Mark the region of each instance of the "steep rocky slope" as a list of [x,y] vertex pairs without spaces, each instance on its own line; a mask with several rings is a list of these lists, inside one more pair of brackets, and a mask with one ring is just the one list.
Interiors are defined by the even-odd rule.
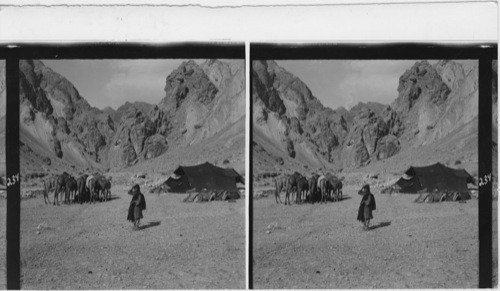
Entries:
[[70,82],[49,68],[39,61],[21,60],[19,64],[20,70],[20,127],[21,149],[39,156],[48,167],[55,161],[59,164],[69,166],[98,167],[107,145],[115,133],[115,126],[111,118],[96,108],[91,107]]
[[[164,153],[174,153],[181,148],[188,148],[229,129],[237,123],[244,125],[244,71],[243,64],[228,64],[214,59],[199,65],[192,61],[184,62],[166,78],[165,97],[156,105],[140,102],[126,103],[117,109],[107,108],[100,110],[90,106],[71,83],[39,61],[22,61],[20,63],[21,117],[21,160],[26,171],[32,171],[69,169],[75,171],[94,169],[121,171],[129,169],[133,164],[138,167],[146,161],[165,158]],[[226,152],[228,158],[240,149],[232,148]],[[200,160],[209,158],[201,151],[198,156]],[[217,140],[214,144],[225,144],[226,140]],[[244,129],[240,134],[240,138],[244,140]],[[157,164],[160,169],[167,161]]]
[[133,107],[138,110],[142,112],[144,114],[150,111],[153,106],[154,105],[144,102],[137,101],[132,103],[127,101],[127,102],[116,109],[116,110],[108,106],[103,109],[102,110],[104,114],[108,114],[111,118],[113,120],[114,124],[119,124],[121,120],[121,118],[129,108]]
[[[400,77],[399,84],[395,84],[395,99],[389,106],[374,102],[360,103],[348,110],[342,107],[334,110],[324,107],[301,80],[277,65],[274,61],[254,61],[252,73],[252,91],[254,135],[253,141],[254,161],[258,172],[288,171],[294,168],[312,172],[318,168],[328,168],[337,171],[348,171],[363,168],[387,168],[387,161],[396,161],[394,171],[412,164],[420,164],[439,160],[448,163],[455,159],[467,159],[469,153],[477,158],[477,118],[478,112],[477,63],[462,64],[451,61],[440,61],[433,65],[426,61],[417,62]],[[456,148],[455,156],[437,156],[435,153]]]
[[[184,62],[166,78],[165,96],[158,105],[152,106],[148,113],[134,107],[129,108],[122,116],[109,152],[108,160],[111,167],[131,166],[138,161],[156,158],[170,149],[188,148],[196,144],[205,143],[208,138],[212,137],[220,132],[230,130],[236,122],[244,125],[245,102],[244,93],[244,71],[243,64],[231,66],[220,61],[210,60],[200,66],[193,61]],[[198,156],[200,161],[209,157],[200,152]],[[228,151],[228,155],[234,151],[241,151],[233,147]],[[244,130],[239,137],[244,140]],[[225,143],[222,139],[218,142]]]
[[349,111],[344,108],[334,109],[324,107],[318,99],[314,97],[308,87],[302,81],[278,66],[274,61],[253,63],[253,76],[254,130],[256,138],[254,142],[262,144],[266,152],[269,147],[264,144],[274,143],[274,149],[268,153],[277,156],[277,160],[285,159],[289,161],[293,159],[310,167],[321,167],[325,166],[339,168],[364,166],[372,159],[382,159],[392,156],[399,148],[397,137],[401,132],[401,123],[393,109],[376,103],[358,104]]
[[464,66],[452,61],[440,61],[432,67],[427,61],[417,62],[417,63],[400,77],[398,89],[398,97],[392,105],[405,120],[409,127],[416,135],[416,143],[425,145],[440,139],[457,129],[472,121],[478,114],[478,66]]

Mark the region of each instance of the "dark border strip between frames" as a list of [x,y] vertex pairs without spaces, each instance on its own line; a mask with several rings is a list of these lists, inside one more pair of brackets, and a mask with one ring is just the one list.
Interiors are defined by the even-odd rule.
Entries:
[[497,52],[497,43],[492,43],[476,44],[472,45],[468,44],[456,44],[450,45],[426,43],[404,43],[382,44],[317,44],[313,45],[303,44],[281,44],[255,43],[250,46],[250,56],[251,60],[319,60],[323,59],[328,60],[395,60],[405,60],[446,59],[450,60],[457,59],[479,59],[480,56],[496,58]]
[[[6,213],[7,211],[6,228],[6,264],[7,270],[6,275],[7,289],[20,289],[20,186],[19,175],[20,171],[19,154],[19,71],[18,59],[13,56],[6,59],[6,123],[5,127],[6,149],[6,158],[7,196]],[[17,177],[17,182],[14,178]]]
[[0,44],[0,59],[6,59],[6,146],[6,174],[12,183],[7,189],[6,249],[7,289],[21,289],[20,240],[20,177],[19,142],[19,59],[180,59],[245,59],[245,47],[243,43],[215,43],[187,43],[165,44],[141,44],[107,43],[59,44]]
[[[281,44],[255,43],[250,45],[250,70],[254,60],[368,60],[400,60],[445,59],[451,60],[456,59],[465,59],[478,60],[479,64],[479,111],[478,154],[479,177],[487,176],[492,174],[492,85],[492,60],[497,59],[497,43],[469,44],[459,44],[447,45],[424,43],[362,44]],[[479,269],[478,288],[492,288],[492,184],[491,180],[479,188],[478,234],[479,244]],[[249,238],[250,250],[253,249],[253,210],[249,210]],[[253,289],[253,254],[251,250],[249,256],[249,268],[250,288]],[[250,125],[250,134],[253,134],[252,111],[253,100],[251,96]],[[253,147],[251,142],[250,153],[250,168],[253,164]],[[253,206],[253,188],[250,186],[250,208]],[[252,95],[252,71],[250,71],[250,96]],[[253,174],[251,169],[250,178],[250,184],[253,185]]]
[[8,55],[14,52],[19,56],[19,59],[177,59],[181,58],[198,59],[245,59],[245,51],[243,43],[220,43],[216,42],[210,43],[187,43],[157,44],[125,43],[93,43],[69,44],[0,44],[0,56]]
[[[479,144],[478,154],[479,164],[479,205],[478,209],[479,217],[479,288],[491,288],[492,286],[492,210],[492,157],[492,57],[487,55],[482,55],[479,60],[479,76],[478,80],[479,84],[479,126],[478,130]],[[484,184],[480,181],[489,176],[490,178],[489,182]]]

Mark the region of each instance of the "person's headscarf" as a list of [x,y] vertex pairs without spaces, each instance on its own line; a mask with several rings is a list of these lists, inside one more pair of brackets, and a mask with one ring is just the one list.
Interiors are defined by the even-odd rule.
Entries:
[[129,190],[128,194],[133,195],[139,193],[140,193],[140,188],[139,184],[136,184]]
[[370,188],[369,184],[365,184],[359,191],[358,194],[363,195],[370,193]]

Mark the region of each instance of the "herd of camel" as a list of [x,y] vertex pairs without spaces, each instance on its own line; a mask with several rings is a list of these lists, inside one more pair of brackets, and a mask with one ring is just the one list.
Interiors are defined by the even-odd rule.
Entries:
[[49,177],[44,180],[44,202],[50,204],[49,195],[50,191],[54,191],[54,198],[53,205],[59,205],[59,194],[61,194],[61,202],[62,200],[62,194],[64,194],[64,203],[68,204],[76,201],[77,199],[80,204],[84,202],[106,201],[111,198],[111,177],[107,178],[102,175],[97,173],[89,175],[84,174],[77,178],[72,176],[66,172],[63,172],[62,174]]
[[314,174],[308,179],[296,171],[294,174],[281,176],[275,179],[275,196],[277,204],[282,203],[280,196],[281,191],[285,191],[286,194],[285,199],[285,204],[291,205],[290,198],[290,194],[295,194],[295,203],[301,204],[303,202],[312,202],[310,203],[318,202],[322,203],[328,201],[337,201],[342,200],[342,183],[343,177],[339,179],[335,176],[329,173],[324,175]]

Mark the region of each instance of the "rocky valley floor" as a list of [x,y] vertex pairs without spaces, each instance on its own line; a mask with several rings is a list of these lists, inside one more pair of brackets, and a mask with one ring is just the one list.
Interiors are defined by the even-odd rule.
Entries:
[[[353,185],[344,188],[344,199],[340,202],[313,205],[309,204],[285,206],[276,204],[274,194],[257,198],[255,194],[264,191],[262,187],[254,189],[253,212],[253,268],[254,288],[260,289],[299,288],[342,288],[478,288],[478,199],[469,200],[465,203],[452,202],[416,204],[412,202],[417,196],[400,194],[386,195],[374,190],[377,204],[371,230],[363,232],[361,223],[356,220],[359,203],[361,199]],[[494,217],[494,284],[497,285],[497,200],[493,203]]]
[[240,199],[235,202],[187,203],[182,202],[186,195],[168,194],[162,195],[148,194],[143,190],[147,203],[141,230],[134,231],[131,224],[126,219],[128,207],[131,198],[127,193],[130,186],[123,184],[112,187],[113,200],[92,205],[63,205],[59,206],[45,205],[42,197],[21,201],[21,285],[23,289],[195,289],[203,288],[230,289],[245,288],[245,199]]

